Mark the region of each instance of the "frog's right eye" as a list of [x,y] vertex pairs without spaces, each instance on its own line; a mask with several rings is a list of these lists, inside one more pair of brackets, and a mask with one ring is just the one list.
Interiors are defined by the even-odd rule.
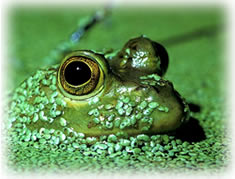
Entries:
[[61,64],[58,73],[58,82],[59,88],[65,96],[74,99],[83,99],[94,95],[101,91],[104,85],[105,74],[107,69],[104,58],[100,55],[89,51],[77,51],[72,53],[65,57],[65,58]]

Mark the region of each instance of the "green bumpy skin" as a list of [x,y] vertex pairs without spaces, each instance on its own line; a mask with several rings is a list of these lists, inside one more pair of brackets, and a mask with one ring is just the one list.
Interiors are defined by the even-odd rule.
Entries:
[[[152,135],[174,131],[188,120],[189,112],[187,104],[173,87],[172,83],[162,78],[167,69],[168,61],[168,57],[166,62],[161,55],[162,49],[158,53],[157,48],[150,39],[143,37],[130,40],[123,48],[123,49],[110,59],[105,59],[104,55],[96,53],[92,51],[77,51],[72,53],[72,56],[83,55],[97,62],[104,75],[104,78],[99,89],[82,96],[75,96],[67,93],[62,88],[59,81],[59,70],[60,66],[56,65],[46,69],[38,71],[23,82],[15,91],[9,109],[9,119],[8,124],[10,135],[12,141],[35,142],[35,148],[40,144],[56,145],[69,144],[76,149],[77,143],[81,142],[80,139],[92,144],[96,143],[99,137],[106,135],[116,141],[116,137],[144,135],[142,134]],[[134,43],[137,44],[137,48],[130,50],[130,46]],[[61,65],[66,60],[66,56]]]

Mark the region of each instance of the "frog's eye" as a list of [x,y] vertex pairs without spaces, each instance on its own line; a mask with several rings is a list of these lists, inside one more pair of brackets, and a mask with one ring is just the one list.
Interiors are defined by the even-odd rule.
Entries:
[[105,60],[103,59],[101,55],[94,53],[90,51],[77,51],[72,53],[65,57],[60,66],[58,73],[58,82],[59,88],[65,96],[75,99],[83,99],[89,97],[98,93],[103,88],[105,75],[104,74],[106,70]]

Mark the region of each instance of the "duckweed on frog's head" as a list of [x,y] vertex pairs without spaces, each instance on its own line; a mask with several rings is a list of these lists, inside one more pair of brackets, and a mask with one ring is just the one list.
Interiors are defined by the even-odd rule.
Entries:
[[[105,59],[104,55],[96,53],[92,51],[84,50],[75,51],[66,55],[61,64],[53,66],[43,70],[39,70],[27,79],[15,90],[9,111],[10,115],[9,122],[10,133],[13,141],[21,141],[55,145],[72,143],[68,141],[76,141],[76,138],[83,138],[86,136],[90,143],[94,143],[99,136],[108,135],[112,138],[120,136],[133,136],[145,134],[150,134],[163,133],[173,131],[187,121],[189,111],[186,103],[174,89],[172,83],[160,77],[167,71],[168,59],[164,59],[165,55],[162,56],[158,54],[162,51],[161,47],[154,42],[147,38],[141,37],[129,41],[120,52],[116,55],[109,59]],[[133,44],[137,44],[136,48],[131,50],[130,48]],[[125,51],[126,55],[120,56]],[[76,142],[72,144],[76,147]]]

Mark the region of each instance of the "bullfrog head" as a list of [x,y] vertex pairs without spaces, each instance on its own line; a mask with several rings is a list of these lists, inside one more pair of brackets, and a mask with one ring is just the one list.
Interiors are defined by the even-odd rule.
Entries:
[[52,143],[59,143],[69,138],[80,136],[95,137],[106,135],[120,135],[134,136],[140,134],[152,134],[163,133],[173,131],[187,121],[189,111],[186,103],[175,90],[171,82],[166,80],[162,76],[166,71],[168,63],[167,53],[163,47],[147,38],[143,37],[130,40],[123,48],[123,49],[111,58],[106,59],[104,55],[90,50],[80,50],[72,52],[66,55],[60,64],[38,71],[27,79],[15,90],[10,107],[9,127],[20,140],[27,141],[38,141]]

